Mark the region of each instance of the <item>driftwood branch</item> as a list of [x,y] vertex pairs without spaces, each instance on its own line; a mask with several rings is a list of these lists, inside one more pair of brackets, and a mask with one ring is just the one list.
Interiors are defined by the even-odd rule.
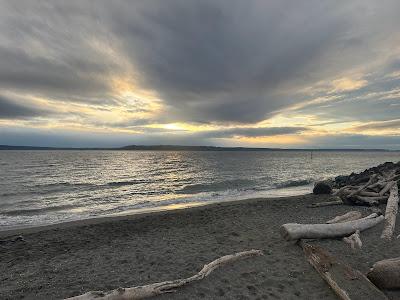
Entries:
[[128,288],[119,288],[108,292],[98,291],[93,291],[74,297],[66,299],[68,300],[133,300],[142,299],[166,293],[174,292],[176,288],[183,286],[195,281],[200,280],[207,276],[216,269],[222,266],[235,261],[246,258],[263,255],[262,250],[251,250],[224,256],[217,259],[204,266],[201,271],[191,277],[146,285]]
[[398,188],[397,184],[393,184],[390,190],[390,195],[387,203],[385,215],[385,226],[383,231],[381,237],[382,238],[389,240],[391,240],[393,235],[394,230],[398,211],[398,205],[399,199],[398,192]]
[[362,245],[362,242],[360,236],[360,232],[358,229],[357,231],[348,237],[344,237],[343,240],[346,243],[350,245],[353,250],[360,249],[361,249]]
[[385,289],[400,289],[400,257],[388,259],[376,262],[368,273],[367,276],[374,284],[380,288]]
[[361,212],[357,211],[350,211],[346,213],[347,214],[337,216],[334,218],[326,222],[327,224],[340,223],[360,219],[362,216]]
[[339,261],[325,250],[323,248],[299,241],[299,244],[302,248],[306,257],[309,262],[326,282],[332,289],[340,299],[345,300],[368,299],[372,299],[377,300],[386,299],[388,298],[367,279],[362,273]]
[[376,182],[376,178],[377,176],[378,175],[374,174],[370,176],[370,178],[367,183],[356,190],[350,193],[349,197],[351,197],[358,194],[360,192],[365,189],[369,186]]
[[398,182],[394,181],[389,181],[379,193],[380,196],[382,196],[386,194],[386,193],[390,191],[390,190],[393,186],[394,185]]
[[303,224],[291,223],[282,225],[280,231],[281,235],[287,240],[310,239],[327,238],[342,237],[350,235],[358,230],[361,232],[378,224],[384,220],[384,216],[378,216],[374,213],[372,218],[371,215],[361,219],[341,223],[329,224]]
[[316,203],[306,206],[309,208],[312,208],[323,207],[327,206],[340,205],[344,204],[342,200],[338,199],[340,200],[329,201]]

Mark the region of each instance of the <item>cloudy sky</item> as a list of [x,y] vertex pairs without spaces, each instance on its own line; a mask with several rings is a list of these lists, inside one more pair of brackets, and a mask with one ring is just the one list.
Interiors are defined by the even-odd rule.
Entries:
[[34,1],[0,1],[0,144],[54,146],[118,146],[130,144],[168,144],[306,148],[400,148],[400,1],[357,1],[213,0],[164,0],[110,1],[106,0]]

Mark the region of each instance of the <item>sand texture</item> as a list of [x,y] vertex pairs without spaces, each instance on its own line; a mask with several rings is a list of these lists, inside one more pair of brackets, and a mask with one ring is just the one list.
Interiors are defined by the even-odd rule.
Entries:
[[[179,289],[175,294],[160,295],[157,299],[337,299],[334,294],[307,262],[300,248],[292,242],[285,242],[278,233],[280,225],[287,222],[310,223],[324,222],[339,214],[356,209],[365,215],[369,213],[367,207],[336,206],[316,208],[306,208],[307,204],[327,200],[321,196],[306,195],[297,197],[274,199],[254,199],[167,212],[77,222],[42,228],[19,230],[0,234],[2,240],[12,234],[23,234],[25,241],[0,243],[0,299],[61,299],[93,290],[103,290],[140,285],[190,276],[199,271],[204,264],[224,255],[251,249],[262,249],[266,256],[247,259],[219,269],[203,280]],[[317,242],[336,256],[363,272],[367,272],[374,262],[385,258],[398,257],[400,252],[400,239],[388,243],[380,239],[383,225],[379,225],[362,233],[363,249],[359,252],[353,252],[348,245],[340,240],[325,240]],[[400,292],[388,292],[389,299],[400,299]]]

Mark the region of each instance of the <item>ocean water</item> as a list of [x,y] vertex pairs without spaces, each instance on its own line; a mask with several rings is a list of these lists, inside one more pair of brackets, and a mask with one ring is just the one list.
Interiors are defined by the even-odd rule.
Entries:
[[206,203],[255,197],[271,197],[304,194],[311,192],[313,182],[317,180],[362,170],[387,161],[400,161],[400,152],[314,152],[294,151],[255,152],[251,151],[230,152],[156,151],[62,151],[0,151],[0,230],[22,227],[42,225],[110,215],[181,208],[199,205]]

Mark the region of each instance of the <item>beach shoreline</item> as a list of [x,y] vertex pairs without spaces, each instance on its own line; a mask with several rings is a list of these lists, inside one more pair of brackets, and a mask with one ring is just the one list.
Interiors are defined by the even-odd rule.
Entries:
[[[203,265],[221,256],[251,249],[261,249],[265,256],[252,258],[229,265],[215,271],[208,277],[200,281],[179,289],[176,293],[159,296],[160,299],[336,299],[335,295],[306,260],[300,248],[294,242],[287,242],[279,235],[279,228],[282,224],[291,222],[304,223],[319,223],[350,210],[358,210],[365,215],[369,213],[369,208],[341,206],[307,208],[308,204],[329,200],[330,196],[310,195],[271,199],[260,198],[217,203],[185,209],[83,220],[40,227],[20,229],[1,233],[2,239],[12,235],[22,235],[25,240],[0,244],[0,299],[61,299],[81,294],[91,290],[109,290],[114,288],[135,286],[190,276],[199,271]],[[317,243],[345,262],[365,273],[374,262],[385,258],[398,256],[400,248],[398,243],[377,243],[383,227],[379,225],[361,234],[364,245],[362,251],[356,253],[340,240],[322,240]],[[389,299],[399,299],[399,292],[388,292]]]
[[277,201],[281,200],[294,199],[300,196],[306,196],[307,194],[301,195],[275,197],[264,197],[250,198],[220,201],[210,202],[198,202],[186,203],[189,205],[173,208],[169,208],[169,206],[122,212],[108,215],[62,222],[50,224],[30,226],[19,227],[1,230],[0,228],[0,238],[9,236],[35,233],[48,230],[57,229],[62,229],[89,225],[93,225],[110,222],[118,221],[139,219],[143,217],[149,217],[163,215],[175,214],[182,210],[210,209],[216,206],[220,206],[229,205],[242,202],[245,203],[249,203],[260,200],[267,201]]

